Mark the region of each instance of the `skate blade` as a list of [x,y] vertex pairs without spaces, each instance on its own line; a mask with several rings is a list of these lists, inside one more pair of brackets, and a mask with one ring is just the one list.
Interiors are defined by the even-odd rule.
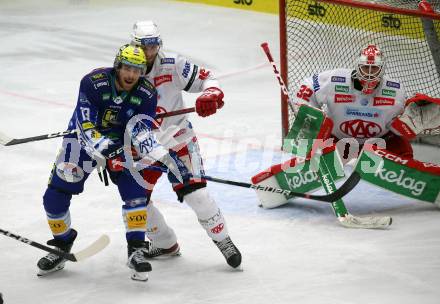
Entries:
[[181,252],[180,251],[176,252],[167,254],[163,254],[158,256],[152,257],[145,257],[148,259],[152,259],[161,260],[168,259],[176,257],[180,257],[181,256]]
[[148,272],[136,272],[134,271],[131,276],[131,279],[135,281],[140,281],[144,282],[148,281]]
[[240,264],[240,265],[234,268],[232,268],[232,271],[235,272],[243,272],[244,270],[242,264]]
[[38,277],[42,277],[47,275],[58,271],[63,269],[64,268],[64,264],[56,266],[54,269],[49,270],[45,270],[39,269],[38,273],[37,274]]

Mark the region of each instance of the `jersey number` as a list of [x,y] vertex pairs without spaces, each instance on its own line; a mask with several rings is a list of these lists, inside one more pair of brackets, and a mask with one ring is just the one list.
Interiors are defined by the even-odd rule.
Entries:
[[309,98],[312,96],[313,92],[312,90],[305,85],[302,85],[297,93],[297,97],[302,99],[308,102],[311,100]]

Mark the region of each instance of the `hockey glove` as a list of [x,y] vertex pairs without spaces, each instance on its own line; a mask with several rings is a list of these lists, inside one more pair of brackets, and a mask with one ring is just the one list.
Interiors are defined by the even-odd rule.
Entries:
[[407,138],[412,139],[425,130],[440,128],[440,105],[438,100],[422,94],[417,94],[408,100],[407,100],[405,109],[403,113],[392,121],[390,127],[391,131],[396,134]]
[[170,150],[170,153],[164,156],[159,162],[168,169],[168,177],[171,183],[176,183],[187,184],[192,176],[189,171],[181,159],[178,157],[176,152]]
[[200,117],[206,117],[216,113],[217,109],[221,109],[223,107],[224,103],[223,99],[224,95],[222,91],[218,88],[213,87],[205,89],[201,95],[197,98],[196,103],[196,111]]

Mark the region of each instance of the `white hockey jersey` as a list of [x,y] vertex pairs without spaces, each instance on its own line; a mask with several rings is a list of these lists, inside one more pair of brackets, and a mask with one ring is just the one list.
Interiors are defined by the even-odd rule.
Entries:
[[305,100],[313,106],[323,109],[334,122],[332,134],[338,138],[356,138],[361,144],[370,138],[379,138],[389,132],[389,126],[393,118],[402,113],[406,99],[406,93],[404,87],[400,82],[384,77],[379,85],[372,94],[367,95],[356,89],[351,78],[352,70],[348,69],[335,69],[316,74],[311,77],[304,80],[295,96],[303,102]]
[[[193,93],[201,92],[210,87],[219,87],[219,84],[210,71],[192,63],[182,56],[168,52],[160,51],[156,57],[152,68],[145,77],[156,87],[158,93],[157,114],[178,110],[185,108],[185,104],[182,95],[182,90]],[[178,115],[157,120],[159,121],[162,130],[166,130],[171,126],[181,126],[174,134],[178,134],[173,137],[180,143],[189,138],[195,136],[187,115]]]

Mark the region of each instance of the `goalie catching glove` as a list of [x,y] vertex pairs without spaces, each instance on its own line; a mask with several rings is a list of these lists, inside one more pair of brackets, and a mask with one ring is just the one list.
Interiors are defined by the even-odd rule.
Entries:
[[392,121],[390,128],[395,134],[411,139],[426,130],[440,128],[440,99],[433,98],[423,94],[417,93],[415,96],[407,100],[405,108],[403,113]]
[[218,88],[214,87],[209,88],[204,90],[202,94],[197,98],[196,103],[196,111],[199,116],[206,117],[216,113],[217,109],[221,109],[223,107],[224,103],[223,99],[224,95],[222,91]]

